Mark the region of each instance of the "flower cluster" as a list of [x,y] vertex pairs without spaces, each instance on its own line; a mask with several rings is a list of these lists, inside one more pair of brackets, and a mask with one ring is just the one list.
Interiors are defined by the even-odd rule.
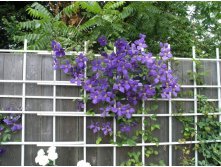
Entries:
[[168,43],[163,44],[165,43],[160,43],[160,46],[161,50],[159,55],[161,56],[163,60],[167,60],[171,58],[172,58],[172,56],[170,48]]
[[97,122],[94,123],[90,123],[92,124],[87,127],[93,131],[93,133],[98,133],[99,131],[103,131],[102,132],[105,136],[107,135],[111,135],[112,133],[112,127],[110,122],[103,123]]
[[[176,96],[180,89],[177,78],[173,75],[173,71],[168,68],[168,61],[172,56],[169,44],[165,43],[160,43],[160,47],[161,49],[159,55],[155,59],[152,54],[152,53],[147,50],[148,46],[145,41],[146,35],[140,34],[139,38],[133,42],[129,43],[124,39],[118,39],[114,44],[116,48],[116,52],[108,53],[102,52],[102,57],[100,59],[96,59],[91,62],[90,75],[82,84],[83,88],[87,91],[89,98],[93,104],[101,104],[105,107],[100,108],[101,116],[104,117],[111,114],[118,118],[130,119],[135,112],[135,107],[138,103],[140,101],[161,96],[163,98],[171,98],[171,96]],[[89,128],[95,133],[99,131],[103,131],[104,135],[108,134],[112,131],[111,126],[107,124],[108,131],[103,130],[104,125],[98,122],[90,124]],[[76,66],[80,68],[84,68],[84,62],[88,61],[83,55],[79,55],[80,60],[76,59]],[[120,128],[122,132],[127,132],[135,125],[122,124]],[[102,36],[97,40],[101,46],[106,46],[108,42],[106,37]],[[73,66],[67,61],[63,69],[65,73],[68,73]],[[78,76],[74,76],[73,80],[78,79]],[[73,71],[77,73],[77,69],[73,68]],[[54,54],[59,53],[60,49]]]
[[39,166],[53,165],[53,162],[58,158],[58,154],[56,152],[56,147],[52,146],[47,150],[48,155],[46,155],[44,150],[42,149],[39,150],[35,159],[35,163],[41,165]]
[[[88,92],[91,99],[94,104],[101,103],[106,103],[106,109],[102,111],[109,112],[113,112],[118,117],[124,117],[130,119],[132,115],[135,111],[134,106],[141,100],[145,100],[156,96],[160,93],[162,98],[170,98],[171,94],[177,97],[177,93],[181,90],[177,82],[177,78],[173,76],[172,70],[168,69],[167,60],[172,57],[169,46],[168,44],[161,44],[161,50],[159,59],[155,59],[150,52],[143,51],[147,48],[147,44],[145,42],[145,35],[141,34],[139,39],[130,44],[126,40],[122,39],[118,39],[115,43],[116,53],[107,54],[101,59],[92,61],[92,67],[93,75],[87,79],[84,85],[84,89]],[[129,102],[126,104],[122,104],[119,100],[114,106],[116,97],[123,97]]]
[[63,59],[66,57],[65,53],[65,49],[62,48],[60,43],[56,42],[57,41],[52,41],[51,46],[53,50],[53,65],[55,70],[62,69],[65,74],[69,74],[71,77],[70,83],[76,83],[77,85],[81,85],[84,80],[84,73],[85,65],[88,60],[86,56],[81,53],[77,56],[74,63],[73,63],[68,59]]
[[[20,121],[21,115],[11,114],[10,115],[5,117],[3,120],[4,124],[11,129],[12,132],[20,131],[22,128],[22,126],[19,122],[18,124],[19,119]],[[0,131],[3,131],[5,127],[3,126],[5,125],[0,125]]]
[[[11,139],[11,135],[18,132],[22,129],[22,126],[20,122],[21,120],[21,116],[20,114],[16,114],[4,115],[0,114],[0,142],[6,142],[10,140]],[[2,149],[0,146],[0,155],[3,155],[6,151],[6,149],[2,147]],[[8,107],[3,110],[8,111],[16,110],[11,107]]]
[[119,102],[117,102],[116,107],[112,107],[112,112],[113,112],[118,116],[124,116],[129,119],[131,118],[133,113],[135,112],[135,109],[130,106],[129,104],[124,105]]

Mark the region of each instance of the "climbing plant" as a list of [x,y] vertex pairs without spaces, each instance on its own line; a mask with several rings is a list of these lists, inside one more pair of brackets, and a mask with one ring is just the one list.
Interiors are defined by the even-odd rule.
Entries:
[[[176,105],[177,112],[179,112],[175,114],[179,116],[175,117],[182,123],[183,127],[182,133],[183,137],[179,139],[179,143],[184,143],[187,141],[193,141],[196,136],[200,144],[191,144],[183,146],[176,146],[175,149],[181,150],[182,154],[180,158],[180,164],[184,166],[191,166],[195,164],[195,158],[191,154],[192,150],[198,150],[199,156],[198,165],[202,166],[221,165],[220,156],[220,152],[221,144],[216,142],[208,143],[210,141],[220,140],[221,123],[220,123],[217,114],[209,114],[211,113],[215,113],[219,112],[214,102],[208,101],[206,95],[197,95],[197,113],[202,113],[204,116],[199,116],[196,125],[194,122],[194,117],[189,117],[181,116],[184,111],[184,102],[177,102]],[[197,85],[204,85],[204,81],[203,77],[209,74],[207,71],[203,71],[202,64],[200,61],[192,59],[195,61],[196,67],[196,72],[194,72],[188,71],[189,79],[192,83],[195,79]],[[180,97],[184,97],[187,95],[193,97],[193,91],[186,91],[179,94]],[[196,133],[195,126],[197,126],[197,131]],[[200,88],[201,90],[205,88]]]
[[[60,69],[71,77],[70,82],[82,87],[87,92],[87,96],[82,98],[86,101],[84,102],[90,101],[95,105],[99,104],[102,106],[97,110],[100,112],[102,121],[93,122],[87,127],[95,134],[103,135],[98,137],[96,143],[98,144],[107,136],[113,136],[113,123],[105,119],[110,116],[111,116],[116,118],[116,122],[119,129],[116,133],[116,141],[112,140],[109,142],[121,146],[125,144],[131,146],[135,146],[142,138],[146,142],[152,142],[157,144],[159,142],[158,138],[152,135],[153,131],[160,129],[159,123],[150,123],[146,118],[144,121],[145,130],[132,130],[141,125],[140,118],[131,117],[134,113],[147,113],[156,110],[158,106],[153,104],[150,109],[145,109],[140,106],[141,102],[150,98],[157,98],[159,97],[167,99],[177,95],[180,90],[177,78],[173,75],[173,71],[168,68],[167,63],[171,60],[172,56],[168,43],[160,43],[160,54],[153,58],[152,53],[147,50],[147,45],[145,41],[145,35],[140,34],[139,38],[132,43],[128,43],[125,39],[121,38],[115,41],[113,45],[117,48],[115,52],[110,52],[113,43],[108,41],[106,37],[102,36],[98,39],[98,43],[105,49],[101,50],[101,59],[96,59],[93,57],[88,57],[82,53],[77,54],[79,55],[66,56],[65,51],[58,42],[52,40],[52,48],[54,52],[53,56],[54,64],[54,69]],[[139,165],[143,163],[138,161],[140,152],[128,154],[131,160],[122,164],[126,165],[130,164]],[[148,158],[153,155],[157,155],[158,151],[150,147],[151,148],[146,148],[146,157]],[[89,63],[89,58],[92,61],[87,66],[87,70],[88,74],[86,78],[84,74],[86,69],[86,63]],[[156,117],[154,116],[150,117],[151,122],[156,122]],[[87,113],[92,115],[96,112],[91,109]]]

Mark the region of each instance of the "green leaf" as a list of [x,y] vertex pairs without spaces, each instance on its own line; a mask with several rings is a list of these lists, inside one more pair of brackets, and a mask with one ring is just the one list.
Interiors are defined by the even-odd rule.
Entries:
[[2,140],[2,142],[6,142],[10,140],[11,138],[11,134],[4,134]]
[[160,125],[159,124],[155,124],[151,126],[151,131],[154,131],[156,129],[160,129]]
[[136,144],[136,142],[134,140],[130,139],[128,139],[127,142],[128,145],[131,146],[135,146]]
[[100,143],[102,140],[101,136],[100,138],[99,136],[96,141],[96,144],[100,144]]
[[94,116],[95,114],[94,110],[93,109],[89,109],[86,113],[86,115],[89,115]]
[[157,118],[156,114],[152,115],[150,117],[151,120],[156,121],[157,119]]

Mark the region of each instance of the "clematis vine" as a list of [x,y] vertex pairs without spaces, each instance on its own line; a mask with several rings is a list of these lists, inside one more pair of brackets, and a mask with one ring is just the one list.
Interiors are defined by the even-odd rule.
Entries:
[[[146,43],[146,37],[144,34],[140,34],[139,38],[133,42],[129,43],[124,38],[117,39],[114,44],[116,51],[111,53],[101,52],[101,58],[92,60],[90,64],[88,64],[90,71],[90,75],[88,78],[84,78],[85,65],[88,60],[86,56],[82,54],[82,53],[76,56],[75,62],[69,62],[63,52],[64,50],[58,42],[53,41],[52,43],[54,54],[53,56],[54,60],[54,66],[58,67],[58,62],[61,62],[60,69],[72,76],[71,82],[82,86],[87,93],[89,98],[93,104],[100,104],[103,106],[99,109],[102,117],[113,116],[118,120],[125,119],[129,121],[136,112],[135,106],[143,100],[146,100],[150,98],[165,98],[169,99],[172,96],[176,97],[178,92],[180,91],[180,87],[178,83],[178,79],[174,76],[173,71],[168,68],[168,62],[172,57],[171,49],[168,43],[160,43],[160,49],[159,56],[153,57],[153,54],[147,50],[148,46]],[[105,135],[112,135],[112,126],[110,122],[105,123],[93,122],[88,128],[92,130],[95,133],[101,132]],[[121,123],[120,128],[121,132],[128,132],[138,124],[134,122],[130,124]],[[106,36],[102,36],[98,39],[98,43],[103,47],[109,45]]]

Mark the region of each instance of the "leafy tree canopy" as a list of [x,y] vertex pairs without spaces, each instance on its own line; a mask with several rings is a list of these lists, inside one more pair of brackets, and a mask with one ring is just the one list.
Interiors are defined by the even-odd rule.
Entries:
[[191,48],[193,45],[197,46],[198,55],[203,56],[215,56],[215,47],[220,45],[220,38],[221,2],[126,2],[122,1],[110,2],[80,2],[34,2],[26,8],[25,20],[17,24],[18,20],[13,20],[9,23],[7,18],[3,23],[7,33],[13,30],[9,39],[14,39],[17,43],[22,42],[24,38],[28,39],[30,48],[35,49],[49,49],[51,40],[55,39],[59,41],[66,47],[70,49],[81,49],[80,45],[83,41],[90,40],[90,46],[96,50],[96,41],[99,36],[104,35],[110,40],[121,37],[125,38],[129,41],[133,41],[137,37],[139,33],[147,34],[147,41],[151,50],[156,53],[158,52],[158,46],[160,41],[170,43],[175,56],[191,57]]

